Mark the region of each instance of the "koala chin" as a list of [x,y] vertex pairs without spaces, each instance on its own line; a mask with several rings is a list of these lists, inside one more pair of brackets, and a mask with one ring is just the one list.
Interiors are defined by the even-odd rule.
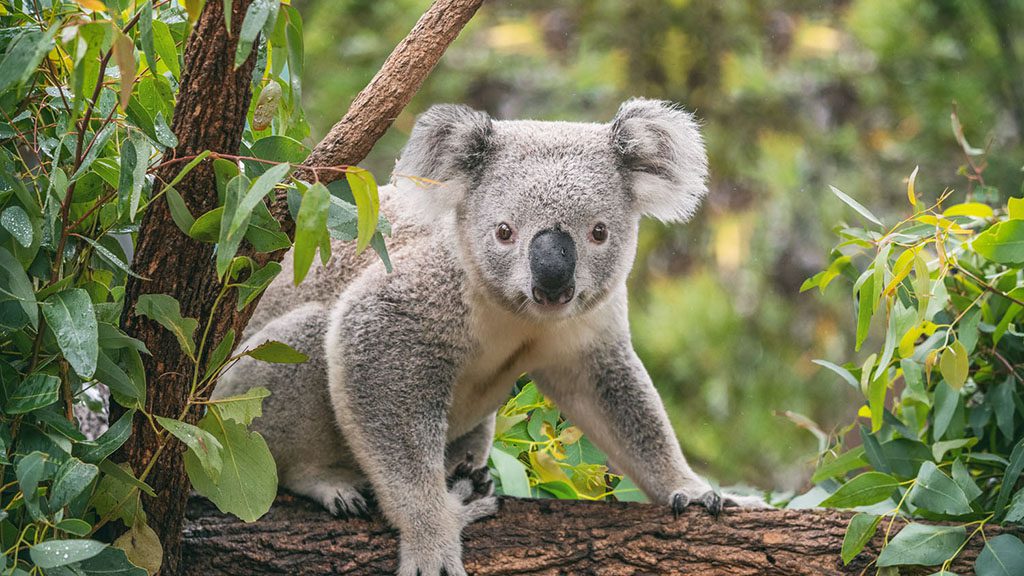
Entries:
[[381,187],[382,209],[393,222],[391,275],[369,254],[356,255],[350,244],[336,244],[333,259],[295,288],[288,272],[275,279],[254,315],[243,348],[269,340],[283,341],[309,355],[307,364],[268,365],[245,358],[223,377],[214,395],[222,398],[262,385],[272,392],[254,426],[265,437],[275,457],[283,487],[317,501],[335,515],[365,514],[370,495],[389,522],[400,531],[399,575],[465,575],[461,559],[461,530],[470,522],[493,513],[497,506],[485,469],[497,412],[518,376],[528,371],[541,390],[654,501],[678,511],[693,502],[716,514],[726,505],[764,506],[760,500],[719,494],[687,464],[655,388],[632,346],[628,321],[626,280],[635,257],[639,220],[646,215],[669,223],[689,220],[706,194],[707,160],[698,126],[691,115],[669,102],[636,99],[625,102],[609,124],[499,120],[461,105],[438,105],[421,114],[394,170],[390,186]]

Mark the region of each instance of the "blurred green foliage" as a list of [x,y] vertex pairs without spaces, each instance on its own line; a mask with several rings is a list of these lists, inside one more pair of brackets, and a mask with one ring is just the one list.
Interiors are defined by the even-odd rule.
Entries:
[[[844,190],[884,216],[905,201],[901,183],[916,164],[921,166],[919,186],[935,190],[963,185],[954,170],[961,153],[948,126],[953,103],[957,102],[968,140],[984,148],[992,144],[985,179],[1006,196],[1020,189],[1024,100],[1021,59],[1024,4],[1005,0],[957,1],[874,0],[721,2],[714,0],[623,2],[619,0],[487,2],[456,42],[410,106],[364,164],[377,174],[387,174],[418,113],[435,102],[465,102],[497,117],[607,121],[624,98],[641,95],[679,101],[703,118],[712,168],[711,196],[703,212],[685,228],[646,224],[632,283],[634,340],[667,404],[685,451],[700,469],[726,484],[743,481],[763,487],[798,488],[806,481],[818,446],[800,413],[829,431],[851,420],[859,402],[855,391],[810,362],[811,358],[852,359],[853,306],[839,295],[799,296],[800,283],[826,265],[831,225],[848,216],[826,186],[841,181]],[[427,6],[425,0],[310,0],[299,5],[306,21],[305,107],[314,138],[325,133]]]

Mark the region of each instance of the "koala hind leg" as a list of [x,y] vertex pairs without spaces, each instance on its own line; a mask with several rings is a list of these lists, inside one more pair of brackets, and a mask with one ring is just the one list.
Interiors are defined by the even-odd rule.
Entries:
[[291,470],[282,483],[289,490],[299,495],[307,497],[321,504],[333,515],[344,518],[355,517],[368,518],[371,505],[360,488],[364,481],[347,470],[311,466],[296,470]]

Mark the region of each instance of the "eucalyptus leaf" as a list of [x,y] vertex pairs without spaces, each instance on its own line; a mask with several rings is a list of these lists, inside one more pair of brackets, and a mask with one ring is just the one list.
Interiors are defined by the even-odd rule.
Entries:
[[953,557],[966,538],[966,532],[963,526],[932,525],[912,523],[904,527],[882,550],[876,563],[880,567],[903,565],[923,565],[927,566],[938,565]]
[[60,348],[68,362],[79,376],[90,379],[95,371],[99,354],[98,341],[98,325],[91,299],[85,289],[73,288],[53,294],[43,302],[42,310],[48,326],[53,333]]

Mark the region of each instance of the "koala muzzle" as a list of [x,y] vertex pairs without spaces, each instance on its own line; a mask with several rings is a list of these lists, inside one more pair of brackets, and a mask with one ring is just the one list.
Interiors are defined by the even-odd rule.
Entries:
[[575,244],[571,236],[557,227],[543,230],[536,234],[531,241],[529,249],[533,285],[532,296],[536,302],[545,305],[565,304],[572,300],[575,292],[575,271],[577,256]]

